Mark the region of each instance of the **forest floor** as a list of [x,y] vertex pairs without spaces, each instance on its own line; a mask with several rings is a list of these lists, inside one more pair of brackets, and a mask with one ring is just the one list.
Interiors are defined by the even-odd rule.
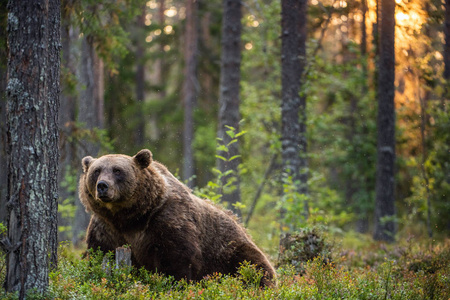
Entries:
[[[289,266],[278,267],[277,288],[259,288],[260,273],[252,266],[246,265],[242,266],[237,277],[215,274],[199,282],[191,283],[184,281],[176,281],[169,277],[131,268],[115,269],[114,264],[108,272],[102,268],[102,253],[92,253],[89,259],[83,258],[80,250],[75,250],[69,245],[60,246],[58,268],[50,273],[50,288],[46,299],[261,299],[450,299],[450,239],[439,242],[419,241],[410,239],[390,245],[371,242],[354,248],[334,250],[331,261],[320,257],[297,265],[302,269]],[[2,279],[5,274],[5,262],[3,256],[0,264]],[[17,299],[13,294],[0,294],[1,299]]]

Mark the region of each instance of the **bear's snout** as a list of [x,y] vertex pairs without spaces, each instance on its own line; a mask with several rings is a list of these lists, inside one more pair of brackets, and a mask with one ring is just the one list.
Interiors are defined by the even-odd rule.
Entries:
[[109,186],[107,182],[103,181],[99,181],[97,184],[97,192],[98,198],[100,198],[102,200],[106,200],[108,197],[108,192]]

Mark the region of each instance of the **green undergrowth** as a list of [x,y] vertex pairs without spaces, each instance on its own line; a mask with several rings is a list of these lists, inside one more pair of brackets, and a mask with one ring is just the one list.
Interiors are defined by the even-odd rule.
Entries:
[[[45,299],[450,299],[450,240],[433,245],[427,245],[409,240],[392,245],[387,245],[373,242],[348,250],[333,248],[333,253],[328,253],[327,257],[319,256],[303,263],[301,273],[295,266],[279,263],[277,284],[275,288],[260,288],[259,284],[262,274],[249,264],[242,264],[238,276],[213,274],[199,282],[176,281],[171,277],[149,272],[144,269],[126,268],[116,269],[114,265],[107,271],[102,268],[103,254],[92,252],[86,258],[66,245],[60,247],[58,268],[50,273],[50,287]],[[15,299],[14,295],[0,295],[3,299]]]

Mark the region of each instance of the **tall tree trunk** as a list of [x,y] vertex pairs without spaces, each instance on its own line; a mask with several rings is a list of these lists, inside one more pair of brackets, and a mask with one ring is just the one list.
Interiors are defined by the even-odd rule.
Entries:
[[[225,132],[229,130],[226,126],[234,127],[236,133],[239,132],[240,110],[239,112],[240,102],[239,94],[240,92],[240,76],[241,54],[241,33],[242,29],[241,20],[242,16],[240,0],[223,0],[222,42],[220,83],[219,100],[219,113],[218,136],[226,146],[234,139]],[[235,213],[240,215],[240,210],[233,205],[241,201],[239,169],[240,160],[239,155],[239,141],[228,146],[228,153],[223,152],[219,152],[219,155],[226,158],[226,161],[219,159],[217,160],[218,169],[224,174],[231,171],[229,175],[222,177],[222,186],[226,185],[230,180],[234,180],[232,191],[223,191],[222,201]],[[230,158],[237,157],[234,159]]]
[[[366,94],[368,89],[367,80],[367,31],[366,26],[367,4],[367,0],[361,0],[361,11],[362,15],[361,28],[361,42],[360,47],[361,57],[364,61],[362,63],[364,81],[362,89],[362,95]],[[356,231],[362,233],[366,233],[369,228],[369,221],[367,213],[365,209],[361,209],[360,204],[356,211],[357,215],[356,226]],[[355,105],[355,111],[357,108],[356,103]],[[353,114],[353,120],[355,117]]]
[[379,69],[378,88],[378,109],[377,126],[378,130],[377,147],[376,201],[375,206],[375,226],[374,239],[386,241],[394,241],[395,230],[396,231],[394,218],[395,216],[395,182],[394,178],[395,174],[395,109],[394,101],[395,91],[394,85],[395,75],[395,50],[394,46],[395,38],[395,0],[381,0],[381,20],[379,46],[380,51],[378,69]]
[[[70,15],[64,10],[62,17],[62,28],[61,32],[62,48],[62,71],[66,73],[61,76],[66,79],[62,81],[61,106],[59,116],[60,148],[61,153],[59,173],[58,176],[60,184],[59,188],[59,198],[61,203],[67,199],[76,199],[76,193],[69,187],[63,187],[61,183],[65,181],[67,173],[73,175],[79,166],[78,160],[76,158],[76,143],[71,139],[75,122],[76,112],[76,103],[77,99],[72,83],[73,82],[71,76],[75,76],[76,71],[72,55],[72,49],[75,39],[73,29],[70,23]],[[60,226],[68,226],[72,219],[65,218],[60,215],[58,220]],[[59,240],[66,240],[70,237],[64,233],[59,233]],[[63,7],[70,5],[67,0],[63,5]]]
[[[135,57],[137,65],[136,76],[136,95],[137,107],[138,109],[136,118],[138,119],[136,131],[135,132],[136,136],[135,140],[138,147],[141,148],[144,146],[145,140],[145,125],[146,123],[144,119],[145,116],[143,112],[143,108],[145,99],[145,46],[145,40],[143,35],[139,35],[139,37],[136,41],[136,51]],[[142,12],[138,17],[137,22],[137,27],[140,32],[143,32],[145,29],[145,25],[146,7],[145,5],[141,8]]]
[[[0,170],[6,170],[1,172],[0,173],[0,207],[6,208],[7,180],[7,151],[6,144],[7,138],[6,134],[7,130],[6,125],[6,99],[5,95],[6,91],[7,59],[7,47],[6,43],[7,37],[6,26],[7,22],[6,19],[7,13],[6,2],[4,1],[0,3],[0,16],[5,16],[0,19],[0,90]],[[7,209],[0,209],[0,222],[4,222],[6,219]]]
[[444,29],[445,39],[443,55],[444,57],[444,76],[446,83],[446,87],[444,96],[442,99],[442,107],[446,110],[445,104],[450,98],[450,0],[445,0],[445,18]]
[[184,111],[183,155],[184,160],[183,169],[183,180],[187,182],[190,187],[194,187],[194,181],[193,176],[195,175],[194,168],[194,158],[192,145],[194,137],[194,118],[193,114],[197,96],[198,84],[197,74],[198,36],[198,22],[197,18],[198,10],[198,1],[194,0],[187,0],[186,5],[186,24],[184,58],[185,62],[184,71],[184,77],[182,93],[184,109]]
[[[282,59],[282,102],[281,106],[282,122],[282,131],[281,135],[282,147],[283,170],[284,174],[292,179],[292,183],[296,185],[296,190],[299,194],[308,195],[308,189],[307,183],[308,175],[306,129],[306,101],[305,97],[300,95],[305,67],[306,57],[306,23],[307,1],[282,0],[282,51],[281,55]],[[304,219],[308,214],[308,204],[306,200],[304,203]]]
[[[89,36],[83,39],[82,44],[80,72],[80,83],[83,89],[80,94],[78,120],[81,123],[89,130],[99,129],[103,128],[103,114],[104,92],[103,83],[104,79],[103,72],[103,63],[96,53],[92,37]],[[73,244],[76,245],[80,242],[80,237],[84,235],[90,218],[79,200],[75,202],[77,206],[75,220],[73,227]],[[78,157],[81,158],[87,155],[96,157],[100,149],[100,145],[98,141],[91,140],[82,141],[81,146],[78,150]]]
[[10,292],[19,291],[19,298],[24,299],[28,290],[34,289],[40,293],[45,293],[49,282],[48,275],[50,263],[56,263],[54,248],[56,244],[56,219],[58,148],[58,129],[60,46],[60,2],[55,0],[30,1],[9,1],[8,35],[9,51],[7,96],[8,100],[7,120],[8,126],[8,236],[7,272],[5,283],[6,290]]

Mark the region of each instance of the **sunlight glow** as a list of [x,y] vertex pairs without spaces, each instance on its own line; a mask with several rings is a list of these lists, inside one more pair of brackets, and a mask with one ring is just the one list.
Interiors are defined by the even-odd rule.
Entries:
[[245,49],[247,50],[251,50],[253,47],[252,43],[248,42],[250,43],[246,43],[245,45]]
[[170,25],[168,25],[164,27],[164,30],[165,34],[171,34],[173,31],[173,27]]
[[147,7],[148,7],[152,9],[156,9],[158,6],[158,4],[154,1],[149,1],[146,3]]
[[157,29],[154,31],[154,35],[159,36],[161,33],[162,32],[161,29]]
[[164,14],[168,17],[172,17],[176,16],[178,12],[177,13],[176,7],[173,6],[171,7],[164,12]]

